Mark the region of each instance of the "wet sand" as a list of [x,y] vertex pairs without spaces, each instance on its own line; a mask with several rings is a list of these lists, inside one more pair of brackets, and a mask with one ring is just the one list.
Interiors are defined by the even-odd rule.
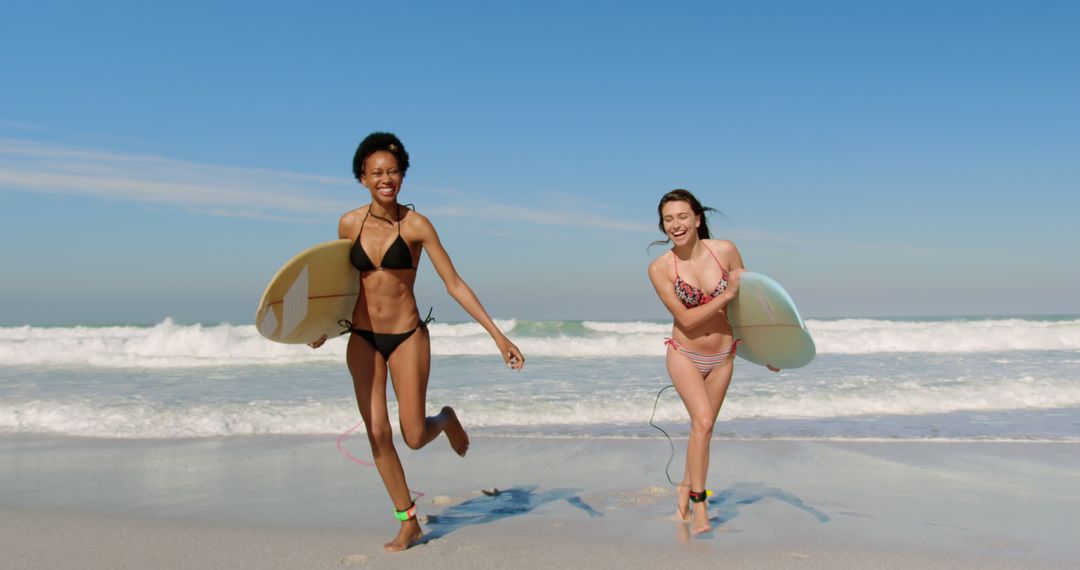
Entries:
[[[711,474],[713,531],[697,537],[673,518],[674,494],[663,473],[669,450],[666,440],[474,438],[467,458],[459,459],[442,440],[416,453],[400,447],[411,487],[426,494],[417,501],[428,540],[404,553],[386,554],[381,547],[397,530],[391,506],[375,470],[348,461],[336,450],[333,437],[239,437],[181,440],[107,440],[16,435],[0,439],[0,568],[338,568],[345,567],[546,568],[569,565],[603,568],[651,568],[674,564],[711,568],[723,563],[759,568],[1064,568],[1080,565],[1080,550],[1071,543],[1080,519],[1080,443],[713,441]],[[366,459],[366,441],[360,435],[345,442],[349,452]],[[673,475],[681,474],[681,452],[674,461]]]

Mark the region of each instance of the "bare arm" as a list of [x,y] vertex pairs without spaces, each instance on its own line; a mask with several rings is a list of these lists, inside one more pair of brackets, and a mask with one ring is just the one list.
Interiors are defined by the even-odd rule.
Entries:
[[695,329],[711,319],[718,313],[723,313],[729,303],[737,297],[739,288],[739,280],[744,267],[740,254],[732,242],[725,240],[709,240],[710,246],[718,254],[727,261],[731,269],[728,281],[728,286],[722,294],[697,307],[687,308],[675,293],[673,281],[667,269],[665,256],[662,256],[649,265],[649,276],[660,299],[672,315],[679,328],[689,331]]
[[[726,240],[710,240],[714,245],[719,253],[729,260],[730,264],[734,288],[734,290],[731,289],[731,284],[729,284],[729,291],[733,291],[733,298],[738,296],[738,282],[745,267],[741,255],[733,242]],[[780,372],[780,369],[768,364],[765,367],[774,372]]]
[[351,220],[353,212],[349,212],[342,216],[339,221],[338,232],[338,239],[351,239]]
[[[338,234],[338,239],[351,239],[352,235],[355,215],[355,211],[350,211],[342,216],[339,221]],[[308,344],[311,348],[316,349],[322,346],[326,342],[327,338],[324,334],[322,337]],[[360,293],[362,296],[362,287]]]
[[433,226],[426,218],[421,217],[419,225],[421,241],[437,273],[444,283],[449,294],[464,310],[486,330],[496,343],[505,362],[513,369],[521,369],[524,364],[524,357],[516,346],[496,326],[472,290],[456,271]]
[[744,270],[745,268],[741,255],[733,242],[726,240],[707,240],[714,247],[716,252],[729,262],[728,268],[733,272],[736,270]]
[[653,285],[660,299],[672,315],[678,328],[688,331],[695,329],[724,311],[727,304],[737,296],[739,272],[732,272],[729,281],[729,286],[722,294],[703,304],[692,308],[687,308],[677,296],[674,290],[673,282],[667,274],[661,263],[652,263],[649,268],[649,275]]

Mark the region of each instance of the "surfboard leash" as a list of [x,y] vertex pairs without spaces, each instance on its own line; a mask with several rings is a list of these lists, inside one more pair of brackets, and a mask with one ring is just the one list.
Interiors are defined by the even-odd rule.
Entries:
[[665,474],[670,484],[677,487],[677,485],[670,476],[669,470],[675,454],[675,450],[673,442],[669,434],[661,427],[654,423],[654,420],[660,397],[664,391],[669,388],[673,388],[674,384],[669,384],[661,389],[657,394],[652,413],[649,420],[650,425],[664,434],[668,441],[671,449],[671,453],[669,458],[665,467]]
[[[675,483],[670,476],[670,467],[675,455],[675,450],[673,442],[669,434],[662,428],[654,423],[655,414],[658,407],[659,399],[663,392],[669,388],[673,388],[674,384],[669,384],[661,389],[657,394],[652,413],[649,420],[650,425],[665,435],[669,443],[670,449],[670,455],[665,468],[665,475],[667,479],[672,486],[678,487],[680,485]],[[715,493],[710,489],[706,489],[706,498],[711,497]]]
[[[357,464],[369,467],[376,467],[374,463],[364,461],[357,458],[344,449],[342,442],[362,425],[364,425],[362,420],[341,434],[336,441],[336,447],[347,459]],[[352,332],[354,327],[352,322],[346,319],[340,319],[337,323],[345,329],[338,336]],[[409,488],[409,492],[414,495],[412,499],[413,503],[426,495],[422,492]],[[436,320],[432,315],[433,307],[430,307],[427,315],[423,321],[424,326]]]
[[[342,442],[362,425],[363,425],[363,420],[344,432],[337,438],[336,443],[337,449],[349,460],[360,465],[374,468],[376,467],[374,463],[364,461],[357,458],[344,449]],[[411,500],[414,502],[419,499],[425,496],[425,493],[409,488],[409,492],[414,495]]]

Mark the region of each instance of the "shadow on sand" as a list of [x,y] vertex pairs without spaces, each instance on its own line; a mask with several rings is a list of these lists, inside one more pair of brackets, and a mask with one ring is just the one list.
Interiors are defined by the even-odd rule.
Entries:
[[[549,503],[564,501],[592,517],[600,517],[604,514],[589,505],[579,496],[579,489],[559,489],[537,492],[537,486],[522,486],[503,490],[497,493],[474,498],[449,507],[437,515],[430,516],[425,524],[427,530],[421,543],[436,540],[466,526],[486,524],[529,513],[539,507]],[[737,517],[741,506],[754,504],[765,499],[777,499],[809,514],[821,522],[829,522],[829,516],[817,509],[808,505],[792,494],[777,488],[751,483],[736,483],[710,497],[711,522],[715,525],[721,525]]]
[[714,524],[718,525],[726,523],[738,516],[740,506],[753,504],[768,498],[780,500],[809,514],[822,523],[830,521],[829,516],[819,510],[804,503],[801,499],[790,493],[777,488],[751,483],[735,483],[727,488],[717,492],[710,498],[710,511],[717,513],[709,520]]
[[424,537],[423,543],[437,539],[466,526],[485,524],[528,513],[545,504],[563,500],[586,513],[591,517],[599,517],[604,515],[585,503],[578,495],[578,491],[571,489],[557,489],[536,493],[536,485],[502,490],[496,494],[477,497],[449,507],[438,515],[429,517],[427,524],[428,530]]

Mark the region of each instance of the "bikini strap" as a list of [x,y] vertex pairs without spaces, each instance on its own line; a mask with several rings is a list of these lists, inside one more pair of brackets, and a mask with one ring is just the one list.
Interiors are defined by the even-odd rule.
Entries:
[[[713,251],[702,240],[701,244],[710,254],[724,273],[728,272]],[[677,261],[678,255],[674,252],[674,248],[670,251],[672,252],[676,276],[678,279],[679,277]]]
[[370,205],[368,209],[365,213],[365,217],[362,221],[360,229],[357,236],[357,241],[359,241],[362,234],[363,229],[364,225],[370,214]]
[[338,336],[345,335],[353,331],[352,321],[349,321],[348,318],[339,318],[338,322],[338,326],[342,328]]
[[[415,211],[415,206],[410,203],[408,204],[398,204],[398,208],[403,207],[408,211],[409,210]],[[398,231],[398,235],[401,236],[400,228],[400,224],[407,212],[404,214],[400,214],[397,221]]]
[[727,271],[723,265],[713,251],[702,241],[702,246],[706,248],[714,258],[714,259],[720,267],[726,274]]

